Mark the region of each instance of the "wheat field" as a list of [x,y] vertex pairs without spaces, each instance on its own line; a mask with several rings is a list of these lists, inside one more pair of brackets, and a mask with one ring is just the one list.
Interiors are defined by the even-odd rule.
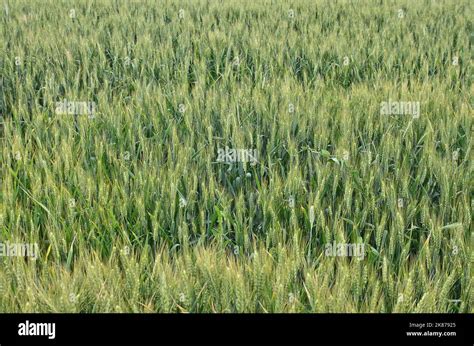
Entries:
[[232,0],[158,1],[101,1],[2,0],[0,10],[0,312],[449,312],[460,313],[473,312],[473,166],[472,161],[473,41],[472,2],[468,0],[427,1]]

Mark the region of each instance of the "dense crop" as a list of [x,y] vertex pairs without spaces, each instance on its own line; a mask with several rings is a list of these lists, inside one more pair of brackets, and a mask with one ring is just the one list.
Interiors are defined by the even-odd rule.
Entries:
[[[472,6],[469,0],[425,1],[272,1],[268,0],[204,1],[4,1],[0,11],[0,243],[38,244],[39,257],[0,256],[0,311],[143,312],[472,312],[472,120]],[[363,256],[336,256],[327,252],[328,244],[364,244]],[[239,149],[240,162],[222,162],[218,150]],[[405,102],[405,112],[391,108]],[[384,102],[392,113],[382,112]]]

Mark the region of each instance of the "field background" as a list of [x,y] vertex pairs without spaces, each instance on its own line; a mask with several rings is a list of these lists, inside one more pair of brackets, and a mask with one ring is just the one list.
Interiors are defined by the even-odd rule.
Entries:
[[[38,243],[41,258],[0,257],[0,312],[473,312],[472,264],[473,256],[472,72],[473,10],[470,0],[422,1],[111,1],[0,1],[0,242]],[[217,163],[217,148],[258,149],[258,165]],[[324,256],[325,243],[365,243],[365,259]],[[421,116],[379,114],[381,101],[420,101]],[[55,114],[57,100],[96,102],[96,116]]]

